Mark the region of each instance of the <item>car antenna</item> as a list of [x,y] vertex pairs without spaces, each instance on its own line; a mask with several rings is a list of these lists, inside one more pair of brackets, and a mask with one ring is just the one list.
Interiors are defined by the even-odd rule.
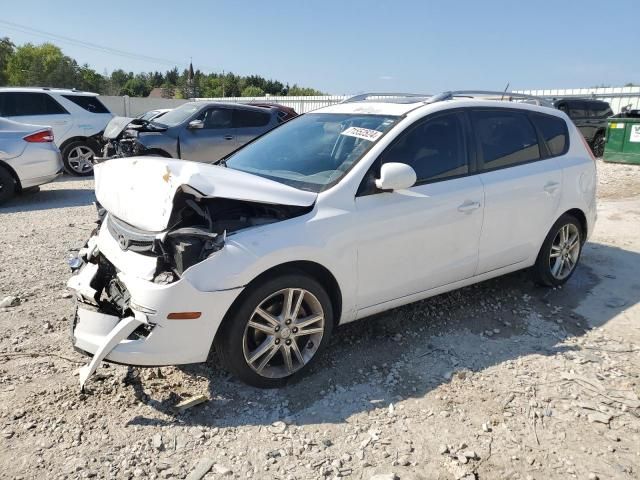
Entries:
[[503,94],[501,98],[502,101],[504,97],[504,95],[507,91],[509,87],[509,83],[508,81],[503,92]]

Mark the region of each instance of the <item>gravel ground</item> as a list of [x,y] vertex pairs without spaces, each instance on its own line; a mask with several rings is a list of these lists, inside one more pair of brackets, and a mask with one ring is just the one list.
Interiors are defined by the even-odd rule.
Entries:
[[[640,192],[640,167],[598,163],[600,184],[599,222],[574,277],[564,288],[552,290],[535,287],[523,271],[411,305],[339,328],[321,359],[303,380],[280,390],[262,391],[240,384],[216,366],[215,357],[207,364],[156,369],[138,369],[104,364],[89,382],[86,394],[79,394],[77,368],[87,360],[72,350],[68,338],[71,301],[64,285],[69,275],[65,260],[69,250],[82,244],[94,226],[92,181],[66,178],[0,208],[0,299],[15,295],[17,305],[0,309],[0,478],[236,478],[315,479],[344,477],[356,479],[640,479]],[[175,407],[181,400],[204,394],[209,400],[182,412]]]

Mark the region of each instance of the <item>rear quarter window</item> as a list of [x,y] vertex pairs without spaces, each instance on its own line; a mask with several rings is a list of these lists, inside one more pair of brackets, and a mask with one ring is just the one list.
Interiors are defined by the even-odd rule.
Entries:
[[260,127],[268,125],[271,119],[271,113],[250,110],[235,109],[233,115],[233,126],[236,128]]
[[535,113],[530,115],[532,120],[540,132],[548,149],[550,156],[559,156],[565,154],[569,148],[569,139],[568,130],[565,120],[555,116]]
[[109,111],[96,96],[78,95],[61,95],[66,99],[72,102],[87,111],[94,113],[110,113]]
[[471,112],[471,117],[480,152],[483,171],[499,169],[539,160],[541,157],[537,134],[533,125],[526,114],[522,112],[501,109],[497,110],[480,110]]

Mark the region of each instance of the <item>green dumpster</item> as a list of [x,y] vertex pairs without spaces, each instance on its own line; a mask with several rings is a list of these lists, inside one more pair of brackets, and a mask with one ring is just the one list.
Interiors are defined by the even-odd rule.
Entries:
[[605,162],[627,163],[640,164],[640,118],[636,117],[627,117],[617,116],[608,119],[608,123],[605,147],[603,158]]

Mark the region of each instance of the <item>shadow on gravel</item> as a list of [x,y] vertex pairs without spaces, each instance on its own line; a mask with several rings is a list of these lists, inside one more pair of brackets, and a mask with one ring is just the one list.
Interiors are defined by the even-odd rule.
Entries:
[[95,195],[93,189],[76,189],[72,188],[68,189],[52,189],[42,190],[35,192],[25,192],[16,196],[6,203],[0,206],[0,214],[5,213],[12,213],[53,209],[91,205],[95,200]]
[[[452,372],[478,372],[507,361],[530,355],[553,355],[571,348],[560,344],[567,338],[582,335],[590,328],[604,324],[623,310],[640,301],[640,279],[629,282],[628,273],[640,271],[640,254],[600,244],[588,244],[582,262],[567,286],[556,290],[534,286],[525,270],[399,308],[337,329],[328,347],[303,379],[282,389],[265,391],[249,387],[233,379],[216,365],[215,361],[181,368],[186,375],[208,382],[211,401],[183,412],[176,412],[174,405],[181,399],[175,392],[154,399],[145,393],[145,380],[138,376],[128,376],[139,400],[172,418],[166,420],[138,416],[129,421],[130,425],[180,425],[229,427],[248,425],[269,425],[278,419],[297,424],[342,423],[352,415],[410,398],[419,398],[451,379]],[[600,306],[590,313],[591,324],[572,310],[594,298]],[[609,298],[611,291],[619,295]]]

